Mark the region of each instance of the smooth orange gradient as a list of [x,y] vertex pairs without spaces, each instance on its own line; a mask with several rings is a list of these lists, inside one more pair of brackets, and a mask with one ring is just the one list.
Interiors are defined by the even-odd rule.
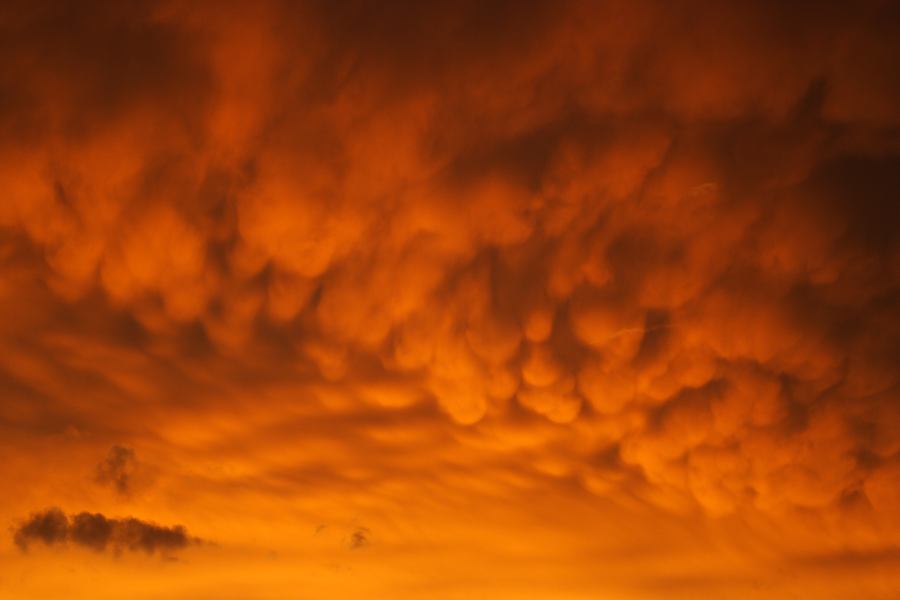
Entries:
[[395,1],[13,2],[0,6],[0,488],[0,598],[328,599],[333,598],[547,600],[895,598],[900,591],[900,107],[900,13],[891,2]]

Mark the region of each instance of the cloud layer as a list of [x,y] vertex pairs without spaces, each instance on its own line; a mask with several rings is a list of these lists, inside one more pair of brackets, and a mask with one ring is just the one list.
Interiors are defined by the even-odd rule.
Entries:
[[[238,491],[260,497],[354,498],[352,514],[429,487],[434,506],[537,489],[685,519],[736,519],[757,532],[773,522],[791,531],[771,552],[813,552],[806,534],[826,529],[828,552],[886,552],[900,544],[900,249],[896,232],[900,178],[900,84],[892,68],[900,51],[900,15],[891,3],[670,3],[612,2],[433,2],[417,5],[353,2],[167,3],[12,3],[0,12],[0,179],[5,197],[0,207],[0,343],[0,427],[16,450],[71,444],[93,465],[114,440],[127,440],[96,468],[97,479],[129,496],[135,447],[151,458],[174,505],[199,488],[213,498]],[[48,511],[25,540],[72,539],[76,519]],[[66,464],[42,474],[23,457],[16,468],[39,482],[68,471]],[[112,546],[128,526],[104,518]]]

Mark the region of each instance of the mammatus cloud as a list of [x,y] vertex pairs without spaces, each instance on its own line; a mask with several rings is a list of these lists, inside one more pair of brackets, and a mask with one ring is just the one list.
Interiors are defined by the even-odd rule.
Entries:
[[[358,507],[479,505],[465,494],[492,498],[539,492],[669,516],[791,531],[760,545],[775,554],[828,551],[867,557],[900,545],[900,16],[894,2],[15,3],[0,11],[0,441],[23,463],[3,468],[35,478],[35,496],[66,472],[66,455],[55,444],[99,455],[120,439],[164,471],[159,502],[200,504],[244,492],[253,502],[318,498],[350,523]],[[133,482],[134,455],[117,445],[97,468],[97,479],[125,494]],[[50,541],[73,526],[49,515],[37,527]],[[28,457],[64,454],[53,468],[27,468]]]
[[50,508],[44,511],[34,513],[14,530],[13,537],[15,543],[23,552],[37,541],[49,546],[70,543],[99,552],[109,549],[117,553],[124,551],[136,552],[141,551],[151,555],[156,552],[165,553],[182,549],[199,542],[197,538],[190,537],[183,526],[166,527],[131,517],[122,519],[108,518],[99,513],[82,512],[68,516],[59,508]]
[[[877,65],[895,44],[888,32],[874,27],[881,4],[860,16],[833,5],[802,24],[788,8],[709,8],[698,2],[678,18],[662,6],[648,5],[638,17],[616,3],[510,13],[463,4],[448,25],[445,7],[369,18],[351,11],[276,3],[260,14],[234,6],[213,19],[185,9],[106,10],[97,22],[72,11],[73,26],[58,34],[53,10],[23,11],[6,37],[19,61],[46,61],[34,72],[8,58],[7,153],[6,201],[0,215],[7,247],[5,267],[50,290],[49,295],[25,285],[6,290],[6,302],[43,323],[52,311],[85,311],[85,298],[100,298],[99,310],[123,320],[117,331],[63,334],[110,337],[107,345],[164,361],[187,361],[204,354],[237,364],[250,354],[265,353],[274,373],[345,385],[364,403],[399,408],[432,401],[454,422],[470,426],[515,406],[558,424],[591,423],[607,428],[609,445],[672,505],[696,504],[720,515],[744,506],[825,508],[859,492],[878,510],[893,512],[897,499],[887,492],[896,469],[897,320],[898,244],[886,224],[895,221],[897,89],[881,80]],[[153,396],[135,356],[120,356],[105,377],[127,395]],[[128,487],[128,450],[115,450],[97,474],[123,492]],[[255,46],[254,65],[236,69],[230,48],[233,39]],[[324,35],[289,36],[276,27],[280,21]],[[578,467],[587,488],[604,487],[587,464]],[[418,24],[406,38],[391,35],[408,17]],[[36,376],[9,363],[12,381]],[[718,46],[714,53],[691,47],[687,38]],[[62,343],[60,335],[31,340],[39,346]],[[641,24],[621,31],[614,24],[624,18]],[[456,52],[463,38],[479,51]],[[336,72],[357,64],[346,83]],[[856,69],[857,60],[871,60],[872,70]],[[867,27],[872,35],[853,36],[850,29]],[[721,57],[698,64],[697,55]]]

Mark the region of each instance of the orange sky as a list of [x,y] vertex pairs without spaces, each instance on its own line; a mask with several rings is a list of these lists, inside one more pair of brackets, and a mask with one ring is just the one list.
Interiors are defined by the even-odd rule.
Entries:
[[0,5],[0,483],[0,598],[652,600],[656,599],[895,599],[900,591],[900,118],[900,10],[892,2],[510,1],[97,2],[12,0]]

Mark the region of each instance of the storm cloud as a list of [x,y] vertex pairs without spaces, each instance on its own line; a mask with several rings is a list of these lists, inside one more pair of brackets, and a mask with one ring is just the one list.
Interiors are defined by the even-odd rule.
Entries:
[[[507,528],[490,541],[511,556],[510,538],[539,546],[580,575],[594,572],[595,555],[576,544],[522,534],[583,503],[591,510],[571,511],[574,532],[601,532],[619,511],[635,520],[635,532],[585,537],[628,541],[661,524],[689,531],[649,540],[638,555],[679,555],[697,530],[727,528],[709,537],[767,574],[778,560],[890,554],[900,543],[900,240],[897,235],[900,180],[900,10],[892,2],[575,2],[90,2],[7,2],[0,12],[0,341],[0,451],[13,457],[0,473],[23,481],[24,496],[0,501],[9,516],[49,504],[98,507],[83,474],[114,491],[124,511],[203,518],[251,548],[270,527],[271,543],[292,549],[302,520],[371,524],[381,548],[406,548],[432,526],[448,536],[435,557],[469,533],[489,537],[468,515],[499,514],[483,527]],[[17,545],[70,543],[98,550],[167,551],[190,544],[186,531],[133,520],[49,510],[19,525]],[[153,497],[135,499],[135,447],[157,477]],[[546,581],[584,581],[547,572]]]

